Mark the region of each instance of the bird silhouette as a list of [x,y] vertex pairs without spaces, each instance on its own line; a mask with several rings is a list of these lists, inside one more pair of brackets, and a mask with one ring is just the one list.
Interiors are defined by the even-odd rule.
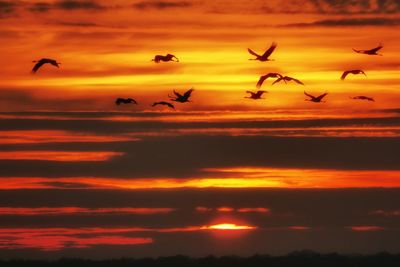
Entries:
[[45,58],[43,58],[37,61],[33,61],[31,62],[36,63],[33,68],[31,72],[34,74],[35,73],[45,64],[50,64],[58,68],[61,63],[56,61],[57,60]]
[[172,101],[183,103],[188,102],[190,102],[189,99],[191,95],[194,90],[195,89],[191,88],[183,94],[183,95],[179,93],[174,90],[173,92],[175,95],[175,97],[173,97],[169,96]]
[[179,59],[175,56],[171,54],[168,54],[164,56],[162,55],[157,55],[150,61],[154,61],[155,63],[159,63],[161,61],[166,62],[170,61],[179,62]]
[[267,93],[267,91],[259,90],[257,92],[247,91],[245,92],[251,95],[247,97],[244,98],[248,98],[256,100],[260,99],[264,99],[261,96],[265,93]]
[[[282,78],[283,76],[281,74],[277,73],[269,73],[265,75],[264,75],[259,78],[259,80],[256,85],[257,88],[261,88],[262,85],[265,80],[269,78]],[[285,81],[286,83],[286,80]]]
[[151,106],[153,107],[159,105],[164,105],[169,107],[170,108],[175,109],[174,105],[168,102],[162,101],[158,102],[154,102]]
[[345,80],[345,79],[348,74],[352,74],[356,75],[358,74],[362,74],[366,76],[367,76],[363,70],[358,69],[356,70],[352,70],[344,71],[341,77],[341,80]]
[[132,103],[133,104],[138,104],[134,99],[130,98],[117,98],[115,102],[116,105],[124,104],[128,104]]
[[311,99],[305,99],[305,101],[309,101],[318,103],[321,102],[325,102],[321,100],[329,93],[325,93],[317,97],[313,96],[314,95],[309,94],[304,91],[304,94],[310,98]]
[[257,58],[251,59],[248,60],[258,60],[263,62],[266,61],[273,61],[273,59],[269,59],[269,57],[273,52],[277,46],[277,43],[273,42],[268,50],[262,55],[260,55],[255,52],[249,48],[248,47],[248,52],[256,57]]
[[382,46],[384,45],[380,45],[372,49],[368,50],[359,50],[353,49],[354,52],[368,55],[378,55],[382,56],[382,54],[378,54],[377,52],[384,47]]
[[350,97],[351,99],[360,100],[365,100],[375,102],[375,100],[373,98],[365,96],[356,96],[354,97]]
[[273,85],[283,80],[285,83],[288,82],[293,81],[299,84],[304,85],[304,83],[299,80],[292,77],[286,76],[282,76],[284,77],[281,77],[274,81],[272,84]]

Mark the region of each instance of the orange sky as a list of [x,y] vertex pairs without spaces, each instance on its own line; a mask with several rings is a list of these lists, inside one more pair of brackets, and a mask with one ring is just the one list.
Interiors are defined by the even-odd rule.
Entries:
[[[20,2],[2,16],[0,25],[3,61],[8,63],[0,66],[1,79],[0,92],[6,96],[2,100],[2,110],[112,110],[114,96],[133,97],[143,104],[134,109],[149,110],[149,104],[157,100],[165,100],[172,89],[185,90],[192,86],[196,89],[193,103],[179,106],[179,110],[226,108],[230,109],[269,108],[296,108],[309,107],[312,103],[304,102],[303,89],[317,95],[326,91],[330,94],[324,107],[341,108],[357,106],[361,109],[384,108],[396,107],[398,102],[400,46],[397,36],[399,16],[393,12],[398,5],[389,3],[382,7],[371,0],[368,7],[342,4],[335,7],[330,6],[328,1],[320,0],[318,6],[306,1],[288,0],[287,8],[301,4],[305,13],[291,11],[275,1],[243,3],[232,1],[216,3],[212,1],[179,1],[174,5],[161,5],[162,1],[145,2],[120,0],[111,2],[105,1],[89,1],[87,5],[62,5],[63,1],[42,1],[41,9],[32,1]],[[254,90],[259,76],[272,71],[295,77],[303,81],[307,86],[278,84],[271,87],[267,81],[263,88],[270,91],[266,99],[256,102],[243,99],[245,90]],[[277,61],[267,62],[249,61],[248,46],[259,53],[268,47],[275,40],[278,46],[272,57]],[[62,62],[61,69],[46,66],[35,75],[30,75],[31,61],[42,57],[55,58]],[[149,60],[156,54],[174,53],[180,59],[180,63],[155,64]],[[355,54],[351,48],[366,49],[375,47],[380,43],[384,44],[383,57]],[[363,68],[369,77],[351,76],[344,82],[338,79],[344,69]],[[351,101],[348,96],[361,94],[370,95],[377,99],[377,103],[366,103]],[[291,26],[287,25],[307,23],[311,25]],[[347,10],[346,14],[340,15],[339,10]],[[23,96],[27,101],[16,101]]]
[[[399,251],[400,134],[400,2],[396,0],[246,0],[17,0],[0,0],[0,52],[2,59],[0,70],[0,258],[33,255],[40,257],[106,257],[178,255],[252,255],[256,253],[284,253],[305,248],[328,252],[365,253],[379,251]],[[255,91],[259,76],[275,71],[298,79],[306,85],[264,82],[265,99],[255,100],[245,98],[247,89]],[[167,101],[174,90],[184,92],[190,88],[195,89],[188,103],[175,103],[175,110],[164,106],[151,107],[152,102]],[[247,47],[261,54],[274,42],[278,45],[268,62],[253,61]],[[59,69],[46,64],[35,74],[31,74],[32,61],[50,57],[62,63]],[[157,63],[150,61],[155,55],[173,53],[181,61]],[[383,44],[382,56],[371,56],[355,53],[352,49],[371,49]],[[316,95],[328,93],[322,104],[305,101],[304,91]],[[139,105],[115,105],[116,97],[135,98]],[[345,81],[339,80],[344,70],[363,69],[367,75],[348,75]],[[361,95],[375,98],[375,102],[349,99]]]

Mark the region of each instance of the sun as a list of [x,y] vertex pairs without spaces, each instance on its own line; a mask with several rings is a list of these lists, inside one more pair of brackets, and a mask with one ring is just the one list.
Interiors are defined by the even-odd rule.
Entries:
[[207,230],[250,230],[255,229],[258,227],[246,225],[237,225],[233,223],[222,223],[220,224],[211,225],[207,226],[203,226],[202,229]]

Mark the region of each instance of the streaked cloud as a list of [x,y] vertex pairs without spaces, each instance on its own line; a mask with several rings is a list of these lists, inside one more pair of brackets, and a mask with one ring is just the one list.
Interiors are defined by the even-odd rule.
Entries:
[[82,151],[41,151],[0,151],[0,160],[31,160],[52,161],[71,162],[94,161],[106,161],[111,159],[115,157],[124,155],[124,153],[120,152],[98,151],[94,152]]
[[101,208],[95,208],[73,207],[41,207],[35,208],[13,207],[0,207],[0,215],[13,215],[22,216],[45,215],[67,215],[90,214],[94,215],[97,214],[101,215],[114,214],[137,214],[141,215],[160,214],[166,214],[174,211],[176,209],[170,208],[152,208],[130,207]]
[[133,4],[134,7],[140,9],[160,9],[179,8],[187,8],[192,6],[192,3],[188,1],[165,1],[155,0],[151,0],[149,1],[141,1]]
[[354,26],[395,26],[400,25],[400,18],[391,18],[377,17],[375,18],[352,18],[334,19],[330,19],[314,21],[309,23],[295,23],[283,25],[280,26],[289,27],[309,27],[318,26],[331,27]]
[[359,232],[373,232],[382,231],[386,229],[383,227],[372,225],[368,225],[366,226],[352,226],[348,228],[352,230],[352,231]]

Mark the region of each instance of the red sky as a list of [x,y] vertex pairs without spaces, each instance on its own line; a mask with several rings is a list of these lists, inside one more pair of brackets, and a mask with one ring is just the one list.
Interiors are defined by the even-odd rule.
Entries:
[[[385,250],[399,253],[399,205],[400,165],[399,156],[400,119],[399,115],[400,5],[397,0],[359,0],[355,1],[325,0],[246,1],[168,0],[42,0],[0,1],[0,52],[3,62],[0,69],[0,258],[31,257],[47,258],[64,256],[98,258],[130,256],[193,255],[251,255],[255,253],[283,254],[294,250],[309,249],[325,252],[367,253]],[[306,85],[264,82],[265,99],[253,100],[244,98],[247,90],[255,91],[259,77],[271,71],[299,79]],[[175,103],[175,111],[164,106],[150,107],[154,101],[168,101],[174,89],[183,93],[191,87],[195,89],[189,103]],[[273,43],[279,44],[268,62],[250,61],[249,48],[261,53]],[[53,58],[61,62],[60,69],[46,64],[35,74],[30,73],[34,59]],[[150,62],[155,54],[176,54],[180,62]],[[358,54],[351,49],[370,49],[382,44],[381,57]],[[305,102],[304,91],[317,95],[328,92],[324,103]],[[350,75],[343,81],[339,80],[343,70],[362,69],[368,75]],[[115,105],[116,97],[135,98],[139,104]],[[375,102],[349,99],[360,95],[373,97]]]

